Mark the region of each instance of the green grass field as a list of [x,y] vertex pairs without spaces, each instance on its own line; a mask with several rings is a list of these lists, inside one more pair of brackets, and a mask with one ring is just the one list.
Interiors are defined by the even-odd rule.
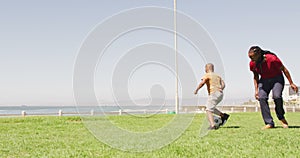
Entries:
[[[0,157],[77,157],[120,157],[124,158],[131,157],[172,157],[250,157],[300,157],[300,113],[287,113],[286,117],[289,122],[291,128],[287,129],[283,129],[277,120],[275,121],[277,128],[266,130],[261,130],[263,123],[260,113],[232,113],[230,118],[226,125],[218,130],[209,132],[206,136],[200,138],[200,129],[205,115],[201,114],[197,114],[188,129],[177,139],[170,144],[163,147],[157,150],[146,152],[138,152],[122,151],[111,147],[97,140],[86,128],[80,117],[58,117],[54,116],[50,117],[46,116],[39,117],[33,116],[23,118],[19,117],[15,118],[0,118]],[[135,117],[127,115],[119,116],[110,116],[109,119],[113,121],[116,125],[125,129],[137,132],[154,130],[163,126],[172,119],[176,115],[168,114],[161,114],[148,117]]]

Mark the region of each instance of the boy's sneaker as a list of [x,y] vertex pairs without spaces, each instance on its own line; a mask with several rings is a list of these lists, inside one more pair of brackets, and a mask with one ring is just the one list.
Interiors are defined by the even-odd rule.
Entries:
[[223,126],[227,121],[230,115],[225,113],[224,112],[223,117],[221,117],[222,122],[221,126]]

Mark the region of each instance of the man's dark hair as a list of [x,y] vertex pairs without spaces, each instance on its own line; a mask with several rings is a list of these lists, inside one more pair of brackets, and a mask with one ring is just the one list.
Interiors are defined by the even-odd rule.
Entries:
[[260,57],[258,61],[255,61],[256,65],[256,67],[260,69],[261,72],[262,70],[261,65],[264,59],[264,55],[267,54],[271,54],[276,56],[277,55],[267,50],[263,50],[258,46],[252,46],[251,48],[250,46],[249,52],[252,51],[256,54],[260,54]]

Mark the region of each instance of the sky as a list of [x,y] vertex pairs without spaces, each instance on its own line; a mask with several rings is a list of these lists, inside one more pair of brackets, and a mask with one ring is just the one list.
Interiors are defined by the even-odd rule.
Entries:
[[[0,106],[17,105],[75,105],[73,84],[74,76],[74,68],[81,48],[86,40],[97,27],[101,27],[103,23],[122,13],[141,7],[153,7],[173,9],[173,0],[102,0],[98,1],[68,0],[63,1],[53,0],[44,1],[32,0],[23,1],[19,0],[0,0],[0,13]],[[298,58],[300,50],[299,43],[300,29],[300,19],[299,1],[286,1],[272,0],[260,1],[256,0],[250,1],[239,1],[235,0],[221,1],[177,0],[177,11],[189,17],[199,24],[208,34],[217,49],[222,62],[216,64],[223,66],[222,76],[226,83],[225,98],[233,103],[242,99],[246,101],[254,98],[253,76],[249,69],[249,59],[246,53],[251,45],[258,45],[262,48],[276,53],[290,72],[295,84],[300,86],[300,74],[298,69],[300,65]],[[137,49],[145,50],[146,57],[159,57],[160,55],[153,55],[145,49],[148,43],[161,45],[151,49],[164,49],[168,52],[173,49],[174,43],[172,33],[162,29],[145,28],[140,30],[134,30],[116,38],[106,50],[105,54],[98,61],[95,71],[95,94],[100,102],[112,102],[116,96],[126,101],[126,96],[122,96],[123,91],[133,100],[145,99],[149,101],[151,97],[158,98],[162,96],[166,99],[173,99],[175,88],[174,73],[169,66],[161,62],[162,58],[155,58],[156,62],[140,64],[129,71],[124,82],[119,77],[115,82],[114,77],[118,77],[117,70],[120,66],[125,67],[136,61],[142,61],[141,58],[130,58],[127,65],[119,62],[135,53]],[[201,89],[198,96],[194,96],[191,90],[195,89],[204,73],[205,57],[209,52],[200,51],[204,57],[200,57],[188,41],[178,36],[178,50],[189,67],[188,71],[180,71],[180,73],[192,71],[194,76],[190,78],[191,82],[187,84],[189,77],[182,76],[182,89],[187,88],[191,93],[180,89],[180,95],[187,98],[192,97],[203,97],[208,96],[205,88]],[[136,19],[122,19],[116,27],[123,28],[128,23],[133,23]],[[124,83],[128,85],[118,85]]]

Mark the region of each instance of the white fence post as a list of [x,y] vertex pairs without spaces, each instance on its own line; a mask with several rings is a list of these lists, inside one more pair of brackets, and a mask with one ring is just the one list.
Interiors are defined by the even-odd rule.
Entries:
[[245,106],[244,108],[244,112],[247,112],[247,108]]
[[293,112],[295,112],[296,111],[295,106],[294,104],[293,108]]
[[26,112],[24,111],[21,112],[21,113],[24,118],[26,116]]
[[64,115],[63,114],[62,110],[59,110],[58,115],[60,116]]
[[287,111],[287,107],[285,105],[284,110],[285,111]]
[[166,114],[168,114],[168,109],[165,109]]
[[119,109],[119,115],[122,115],[122,109]]
[[184,109],[185,113],[189,113],[188,112],[187,108]]
[[95,115],[94,114],[94,110],[92,108],[91,112],[91,116]]

